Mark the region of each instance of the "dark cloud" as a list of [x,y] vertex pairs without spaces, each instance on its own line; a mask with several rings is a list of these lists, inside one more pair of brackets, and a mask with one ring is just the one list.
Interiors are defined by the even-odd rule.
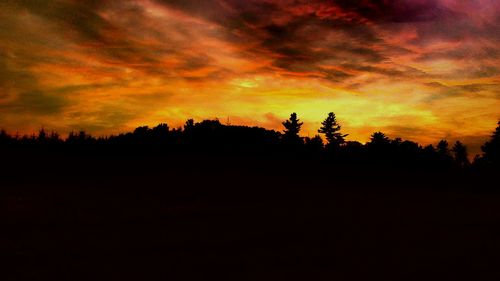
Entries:
[[342,71],[329,69],[331,70],[324,70],[323,73],[327,76],[323,77],[329,80],[332,81],[340,82],[348,78],[354,77],[354,75]]
[[482,78],[498,76],[500,73],[500,68],[496,66],[493,66],[484,65],[473,68],[468,77],[473,78]]
[[[407,0],[403,1],[361,0],[308,1],[294,0],[273,1],[255,0],[244,1],[236,0],[156,0],[157,3],[207,21],[216,25],[225,32],[213,35],[229,42],[251,46],[241,50],[241,55],[250,58],[272,59],[273,69],[286,73],[299,75],[303,72],[311,72],[327,79],[332,78],[336,81],[351,76],[326,72],[322,66],[358,65],[363,71],[390,76],[401,76],[401,69],[391,71],[378,68],[376,64],[388,61],[388,55],[409,51],[403,47],[386,44],[370,23],[428,22],[450,17],[453,13],[435,1],[426,0],[418,1]],[[163,35],[146,21],[147,16],[141,6],[131,1],[86,1],[68,0],[39,2],[24,0],[18,1],[8,0],[5,4],[17,9],[26,10],[52,23],[58,31],[81,45],[89,47],[89,51],[97,53],[105,63],[126,66],[149,74],[169,77],[182,75],[178,72],[190,69],[199,69],[212,65],[209,57],[197,54],[183,57],[185,62],[178,70],[159,68],[161,64],[160,57],[169,56],[182,57],[181,51],[174,41]],[[144,37],[159,41],[156,45],[147,44],[142,41]],[[172,28],[182,32],[184,26],[173,26]],[[428,31],[421,30],[426,36],[430,36]],[[228,71],[220,68],[219,73],[225,73]]]
[[8,53],[2,52],[0,55],[0,114],[23,114],[28,113],[38,115],[47,115],[59,113],[66,104],[65,99],[59,96],[54,95],[38,90],[39,86],[36,77],[29,71],[22,69],[17,69],[13,60]]
[[[400,138],[404,138],[408,140],[416,140],[423,136],[437,138],[441,137],[443,133],[437,132],[430,132],[428,128],[424,126],[419,126],[412,124],[404,124],[402,125],[393,125],[384,127],[379,130],[383,131],[388,133],[390,137],[395,138],[399,137]],[[432,136],[429,134],[433,133],[436,135]]]
[[14,100],[0,105],[0,111],[5,112],[16,114],[27,114],[25,113],[36,115],[54,115],[62,112],[62,110],[68,103],[66,99],[62,97],[48,93],[40,91],[29,91],[20,93]]
[[198,56],[190,56],[186,57],[181,66],[180,69],[185,70],[194,70],[209,66],[213,63],[213,59],[206,55],[200,55]]
[[36,78],[29,71],[23,70],[18,70],[10,65],[13,64],[9,54],[5,52],[0,52],[0,102],[4,98],[6,98],[20,90],[33,88],[36,84]]
[[345,10],[354,12],[369,20],[377,22],[391,22],[402,23],[431,21],[436,20],[451,14],[451,11],[439,4],[439,1],[433,0],[422,0],[418,1],[412,0],[402,0],[396,1],[388,0],[334,0],[333,2]]
[[[346,62],[359,63],[378,63],[385,59],[384,55],[371,46],[384,43],[370,27],[350,18],[336,17],[324,17],[313,11],[299,11],[306,1],[277,1],[273,3],[266,1],[192,1],[158,1],[161,3],[189,14],[198,16],[217,24],[226,31],[225,39],[235,43],[246,42],[251,42],[252,48],[244,50],[243,54],[249,57],[256,56],[262,56],[273,59],[274,69],[282,70],[286,73],[300,75],[304,72],[314,72],[316,76],[337,79],[351,77],[346,73],[335,73],[326,71],[319,66],[330,65],[339,65]],[[295,14],[291,12],[294,8],[300,9]]]
[[460,46],[452,49],[436,51],[423,54],[419,56],[418,61],[426,62],[431,61],[442,59],[457,60],[468,60],[472,61],[485,60],[492,60],[500,58],[500,51],[498,48],[488,47],[483,46],[474,50],[472,47]]
[[[335,66],[356,64],[365,71],[388,76],[401,76],[398,72],[406,70],[385,71],[374,64],[388,61],[389,55],[412,52],[404,47],[387,45],[373,27],[379,24],[390,29],[401,23],[415,23],[418,35],[412,43],[431,42],[435,37],[461,40],[468,35],[481,34],[486,38],[499,38],[498,27],[500,20],[484,23],[480,26],[472,24],[467,20],[460,20],[461,14],[434,0],[406,0],[398,1],[376,0],[341,0],[323,1],[287,0],[275,1],[253,0],[155,0],[159,4],[208,21],[220,27],[224,34],[213,34],[233,43],[246,43],[251,47],[241,50],[241,54],[250,58],[261,57],[273,60],[273,66],[287,73],[307,71],[319,73],[322,77],[331,77],[320,66],[325,64]],[[2,4],[20,12],[25,10],[52,23],[59,32],[100,55],[106,63],[123,65],[153,75],[180,75],[171,69],[161,69],[159,57],[180,54],[174,43],[145,21],[147,17],[141,5],[131,1],[89,1],[67,0],[53,1],[7,0]],[[425,53],[419,58],[423,61],[444,58],[456,59],[498,57],[500,53],[493,47],[479,50],[458,49]],[[209,59],[197,55],[184,58],[186,62],[180,69],[203,68],[210,64]],[[156,39],[164,44],[144,44],[140,36]],[[496,72],[492,68],[477,71],[474,75],[482,76]],[[180,31],[186,27],[174,26]]]
[[473,93],[482,91],[487,90],[492,90],[492,88],[500,88],[500,85],[494,84],[483,84],[476,83],[472,84],[469,84],[454,86],[461,89],[465,91],[471,92]]
[[427,78],[431,76],[423,71],[409,66],[391,65],[383,67],[376,66],[368,64],[343,64],[342,66],[346,68],[362,72],[368,73],[377,74],[389,77],[395,80],[415,78]]
[[101,133],[104,132],[108,133],[117,129],[123,129],[126,123],[137,117],[138,113],[125,110],[119,106],[107,105],[91,112],[84,112],[78,111],[68,115],[68,116],[73,122],[69,123],[65,129],[65,131],[81,130],[89,132]]
[[96,1],[60,0],[36,1],[24,0],[16,1],[8,0],[3,4],[18,13],[28,12],[46,21],[58,35],[68,39],[73,43],[85,48],[90,53],[100,56],[103,61],[112,64],[126,65],[131,68],[146,72],[157,73],[153,66],[159,64],[158,55],[166,50],[155,48],[131,37],[130,32],[104,16],[103,11],[112,11],[113,20],[119,19],[138,20],[134,22],[128,22],[129,26],[136,27],[140,24],[140,20],[145,18],[142,9],[130,1]]
[[[500,6],[484,5],[496,1],[388,0],[158,0],[147,1],[133,0],[5,0],[0,2],[2,13],[0,35],[0,121],[15,119],[28,124],[32,119],[57,122],[64,116],[63,123],[93,131],[109,131],[115,128],[121,128],[159,112],[169,112],[170,107],[181,110],[198,103],[198,99],[209,99],[214,108],[203,108],[199,111],[219,110],[225,97],[219,96],[232,91],[240,78],[255,80],[255,89],[246,89],[243,93],[260,90],[275,95],[282,95],[279,90],[290,85],[307,88],[328,81],[324,89],[356,89],[359,94],[344,98],[372,101],[369,91],[378,91],[386,87],[390,93],[416,86],[408,92],[414,95],[432,96],[423,102],[418,96],[408,97],[409,93],[393,98],[384,95],[384,104],[437,116],[443,120],[455,118],[456,114],[435,111],[433,101],[447,102],[444,98],[457,97],[482,98],[478,102],[500,96],[496,80],[500,73],[498,44],[500,40]],[[401,112],[397,111],[391,120],[386,116],[376,121],[380,124],[404,124],[386,129],[417,138],[422,132],[415,123],[424,118],[416,113],[405,122],[401,121]],[[183,99],[165,100],[165,93],[148,96],[145,92],[160,92],[164,89],[182,92]],[[249,98],[241,94],[234,97],[235,104],[247,107]],[[488,110],[485,102],[472,110]],[[207,96],[218,84],[220,92]],[[257,100],[252,100],[252,107],[258,109]],[[460,123],[442,126],[463,127]],[[279,99],[269,96],[269,104]],[[374,120],[362,120],[365,125]]]
[[121,97],[120,102],[116,103],[111,102],[102,104],[90,111],[81,111],[77,109],[71,112],[67,113],[68,118],[74,121],[66,126],[65,131],[70,131],[75,129],[88,131],[92,132],[109,134],[109,132],[118,132],[133,129],[127,128],[127,124],[132,121],[145,114],[150,114],[162,107],[168,102],[172,94],[167,92],[157,92],[148,94],[129,94]]
[[[271,58],[275,70],[281,70],[285,73],[299,75],[303,72],[313,73],[313,76],[332,78],[321,66],[327,65],[335,67],[356,66],[352,69],[393,77],[423,77],[428,74],[411,67],[392,67],[395,69],[382,68],[376,64],[391,62],[389,57],[396,55],[410,55],[415,53],[407,48],[386,43],[375,27],[397,31],[400,24],[415,24],[418,35],[413,43],[417,45],[423,42],[429,42],[437,36],[460,41],[467,32],[477,32],[470,22],[460,20],[460,13],[434,0],[405,0],[401,1],[367,0],[304,1],[298,0],[269,1],[257,0],[243,1],[231,0],[205,1],[187,0],[183,1],[157,0],[162,4],[216,24],[226,31],[224,38],[234,43],[248,42],[253,48],[244,50],[242,54],[252,57],[257,56]],[[456,59],[472,58],[469,50],[462,49],[423,54],[420,60],[433,59],[441,56]],[[477,57],[498,56],[496,49],[492,48],[477,50],[472,59]],[[470,75],[483,75],[494,71],[490,69]],[[491,33],[490,28],[485,27],[482,32]],[[349,79],[349,74],[342,76]]]
[[95,1],[91,0],[87,1],[67,0],[55,1],[51,0],[47,1],[17,0],[6,0],[3,5],[8,5],[13,8],[17,8],[20,13],[24,10],[58,24],[61,32],[67,33],[76,32],[79,34],[78,38],[92,41],[105,42],[109,39],[103,34],[103,30],[113,30],[113,26],[100,16],[98,12],[103,5],[105,5],[106,1]]
[[448,86],[438,82],[429,82],[423,84],[435,90],[435,93],[426,100],[427,102],[442,101],[447,98],[454,97],[484,98],[493,98],[500,99],[500,84],[490,83],[486,83],[482,84],[478,83],[464,84],[454,85]]
[[433,88],[440,89],[448,88],[447,86],[439,82],[434,81],[432,82],[428,82],[424,83],[425,86]]
[[497,77],[500,73],[500,69],[496,66],[479,63],[474,63],[472,64],[461,65],[449,70],[444,73],[433,75],[436,77],[443,79],[455,79],[459,78],[464,79],[471,79],[490,78]]

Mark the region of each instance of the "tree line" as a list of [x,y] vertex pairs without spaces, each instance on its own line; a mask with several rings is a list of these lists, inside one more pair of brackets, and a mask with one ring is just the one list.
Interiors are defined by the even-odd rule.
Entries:
[[30,136],[9,135],[5,130],[0,130],[0,148],[4,153],[22,150],[40,150],[69,152],[82,151],[114,151],[131,153],[152,152],[186,152],[241,153],[265,155],[289,154],[326,159],[332,163],[361,166],[365,165],[416,166],[431,168],[439,167],[464,169],[473,168],[500,167],[500,120],[490,139],[481,146],[482,154],[477,156],[470,162],[467,147],[459,141],[449,145],[448,140],[441,140],[435,145],[423,146],[415,142],[398,138],[391,139],[382,132],[376,132],[371,135],[370,141],[365,144],[355,141],[347,141],[335,114],[331,111],[322,122],[317,134],[313,137],[301,137],[300,132],[303,124],[296,113],[292,113],[288,119],[282,122],[284,128],[282,132],[262,128],[222,124],[218,119],[196,122],[192,119],[187,120],[183,127],[171,128],[164,122],[152,128],[145,126],[138,127],[132,132],[100,137],[95,137],[83,131],[70,133],[65,139],[56,132],[47,132],[43,129]]

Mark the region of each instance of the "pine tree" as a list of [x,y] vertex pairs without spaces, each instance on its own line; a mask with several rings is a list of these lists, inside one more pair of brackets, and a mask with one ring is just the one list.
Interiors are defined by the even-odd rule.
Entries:
[[436,149],[437,147],[437,153],[442,157],[446,157],[450,156],[449,144],[448,143],[446,140],[442,140],[437,144]]
[[468,154],[466,146],[464,145],[459,141],[457,141],[454,145],[452,149],[456,163],[462,167],[467,166],[470,164],[468,157]]
[[47,134],[44,129],[43,127],[39,132],[38,135],[37,140],[40,144],[41,143],[45,142],[47,138]]
[[282,123],[285,128],[284,133],[283,140],[287,143],[291,145],[299,145],[303,143],[301,138],[300,138],[299,134],[301,127],[304,123],[299,121],[301,120],[297,118],[297,114],[296,113],[292,113],[289,119],[283,122]]
[[306,137],[305,140],[305,145],[310,151],[315,152],[321,151],[324,148],[323,141],[319,135],[316,135],[312,138]]
[[488,163],[498,165],[500,166],[500,121],[498,121],[497,126],[495,131],[491,137],[491,139],[484,144],[480,149],[484,152],[483,157]]
[[332,146],[337,147],[343,145],[345,142],[345,137],[349,135],[345,134],[340,134],[341,127],[337,122],[335,114],[332,112],[330,112],[325,120],[321,123],[322,125],[318,131],[319,133],[324,134],[329,146]]
[[299,138],[299,134],[301,127],[303,124],[303,122],[298,122],[300,121],[297,117],[297,113],[292,113],[289,119],[283,122],[282,123],[285,128],[284,133],[286,137],[291,138]]
[[453,160],[449,146],[449,143],[444,139],[440,141],[439,141],[436,147],[437,157],[438,160],[441,165],[448,166],[452,164]]
[[194,125],[194,120],[192,119],[188,119],[185,123],[184,127],[184,131],[189,131],[193,129],[195,124]]
[[384,133],[380,132],[376,132],[372,134],[370,138],[370,142],[369,144],[373,146],[388,146],[391,142],[390,140]]

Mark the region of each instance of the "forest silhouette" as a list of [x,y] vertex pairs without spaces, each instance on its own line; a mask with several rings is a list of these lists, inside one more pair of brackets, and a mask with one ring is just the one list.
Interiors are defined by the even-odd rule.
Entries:
[[222,124],[219,120],[187,121],[182,128],[171,128],[166,124],[138,127],[134,131],[106,137],[95,137],[85,132],[72,132],[65,139],[56,133],[42,130],[31,136],[13,136],[0,131],[0,221],[4,227],[0,235],[0,252],[5,261],[3,280],[211,280],[498,280],[500,197],[498,186],[500,139],[500,124],[482,147],[482,154],[470,161],[466,146],[459,141],[450,144],[445,139],[428,146],[374,132],[366,144],[347,140],[334,113],[328,113],[314,137],[300,137],[302,123],[297,113],[292,113],[280,132],[262,128]]
[[[222,124],[218,119],[196,122],[192,119],[188,119],[183,127],[171,128],[164,122],[152,128],[145,126],[138,127],[132,132],[102,137],[95,137],[83,131],[69,133],[68,138],[63,138],[56,132],[46,132],[43,128],[36,134],[20,136],[9,135],[4,130],[0,130],[0,148],[4,155],[22,153],[26,151],[52,153],[94,153],[100,157],[122,155],[120,156],[159,153],[197,153],[230,154],[234,157],[251,154],[269,158],[293,156],[328,161],[336,165],[360,168],[390,167],[397,168],[454,169],[487,169],[500,166],[500,122],[488,141],[482,145],[482,155],[478,155],[470,162],[467,147],[459,141],[452,144],[443,139],[435,145],[423,146],[415,142],[398,138],[391,139],[381,132],[374,132],[366,144],[355,141],[346,141],[347,134],[343,134],[334,113],[330,112],[314,137],[300,137],[302,123],[294,112],[282,123],[284,128],[282,132],[255,127]],[[320,136],[324,136],[325,142]]]

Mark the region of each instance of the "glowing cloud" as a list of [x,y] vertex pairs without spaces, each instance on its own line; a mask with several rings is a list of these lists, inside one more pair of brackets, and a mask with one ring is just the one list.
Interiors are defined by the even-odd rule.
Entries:
[[23,1],[6,0],[0,4],[0,126],[8,130],[29,133],[42,126],[63,132],[82,129],[98,134],[108,134],[130,129],[139,125],[166,122],[174,126],[181,125],[186,118],[230,118],[231,122],[280,129],[280,120],[295,110],[304,122],[304,134],[315,134],[320,121],[331,111],[336,112],[350,138],[365,141],[372,131],[381,130],[389,134],[426,143],[435,142],[441,138],[463,138],[476,148],[500,118],[500,52],[497,47],[500,43],[500,4],[494,0],[472,1],[432,0],[376,1],[348,0],[323,1],[259,0],[242,1],[234,0],[79,1],[75,0]]

